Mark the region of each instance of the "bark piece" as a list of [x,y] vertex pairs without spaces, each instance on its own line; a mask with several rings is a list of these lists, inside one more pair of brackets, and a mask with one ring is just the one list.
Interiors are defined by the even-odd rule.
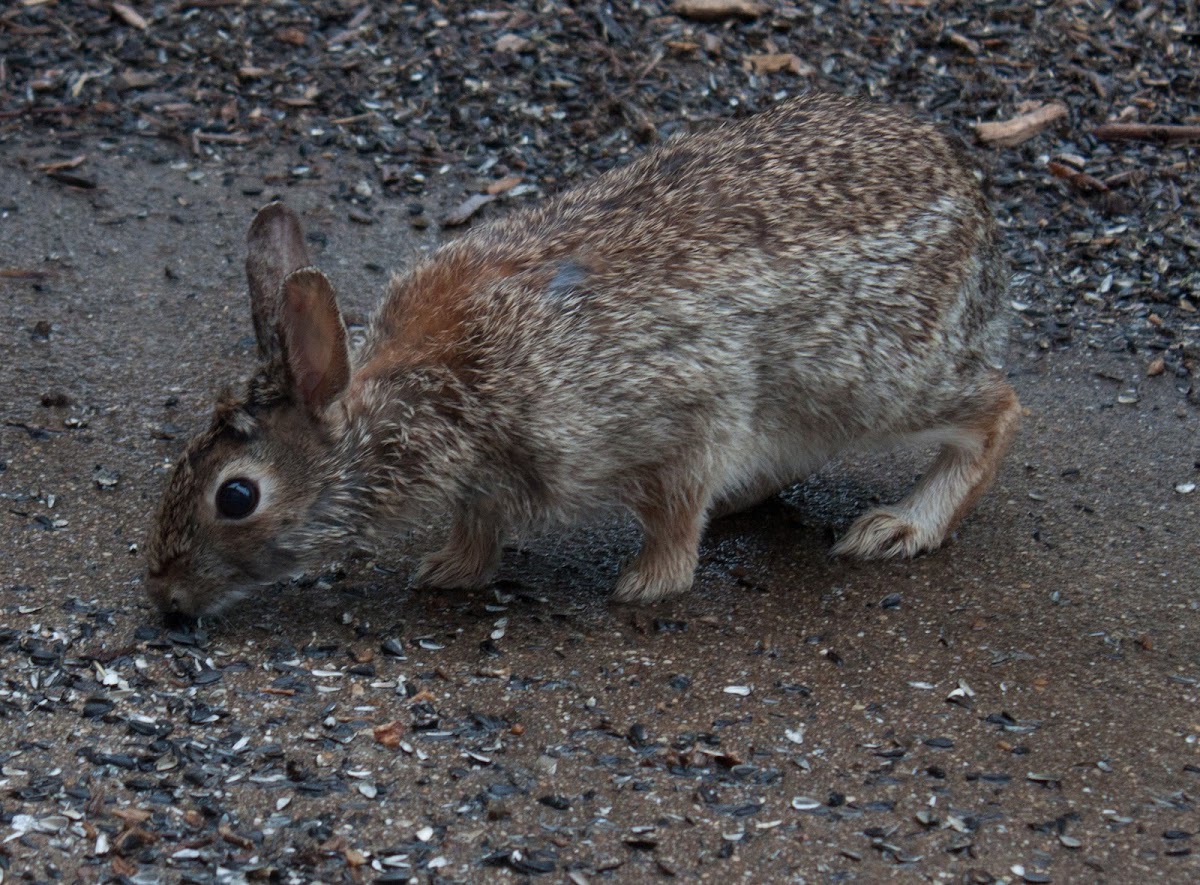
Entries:
[[976,126],[976,132],[981,141],[1001,147],[1010,147],[1018,145],[1030,139],[1054,122],[1067,116],[1068,110],[1066,105],[1060,102],[1053,102],[1005,121],[981,123]]

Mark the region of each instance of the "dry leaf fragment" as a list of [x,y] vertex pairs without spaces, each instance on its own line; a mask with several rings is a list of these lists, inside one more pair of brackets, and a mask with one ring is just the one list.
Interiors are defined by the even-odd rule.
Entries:
[[681,16],[699,21],[714,22],[734,18],[753,19],[765,12],[768,7],[756,0],[675,0],[671,7],[671,11]]
[[374,739],[379,743],[389,749],[396,749],[400,747],[401,737],[404,731],[404,725],[398,721],[393,721],[384,725],[376,726],[373,730]]
[[127,24],[140,30],[145,30],[149,27],[147,20],[131,7],[123,3],[113,3],[112,7],[115,14]]
[[1068,112],[1067,106],[1061,102],[1052,102],[1029,112],[1005,121],[981,123],[976,126],[976,131],[981,141],[1003,147],[1012,147],[1020,144],[1036,135],[1052,123],[1066,116]]
[[804,61],[796,55],[791,53],[775,53],[773,54],[762,54],[747,56],[743,63],[746,69],[758,74],[766,74],[787,71],[800,76],[809,76],[815,73],[815,68]]

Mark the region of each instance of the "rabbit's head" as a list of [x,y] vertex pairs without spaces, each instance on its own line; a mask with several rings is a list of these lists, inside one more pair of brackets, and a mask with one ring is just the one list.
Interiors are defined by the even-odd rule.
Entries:
[[317,548],[337,532],[335,488],[337,435],[329,422],[330,407],[347,386],[350,375],[345,329],[330,282],[310,264],[296,215],[277,202],[259,211],[248,233],[247,277],[261,365],[240,397],[228,391],[220,398],[210,427],[191,441],[175,468],[163,497],[147,546],[149,596],[165,613],[197,616],[218,612],[258,585],[274,582],[302,570]]

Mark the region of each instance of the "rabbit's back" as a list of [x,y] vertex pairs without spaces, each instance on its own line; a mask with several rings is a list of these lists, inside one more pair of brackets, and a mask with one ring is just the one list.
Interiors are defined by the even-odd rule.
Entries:
[[998,308],[1007,282],[994,228],[975,172],[962,149],[934,128],[899,112],[831,96],[809,96],[745,121],[674,140],[650,154],[532,210],[516,213],[444,247],[429,265],[399,283],[380,315],[365,361],[387,350],[389,366],[408,327],[415,352],[437,340],[451,341],[442,356],[467,368],[470,408],[493,430],[495,470],[520,461],[521,482],[541,491],[542,503],[610,498],[621,478],[675,459],[701,459],[734,487],[766,471],[785,481],[847,446],[920,430],[962,395],[962,378],[1000,361],[1005,323]]

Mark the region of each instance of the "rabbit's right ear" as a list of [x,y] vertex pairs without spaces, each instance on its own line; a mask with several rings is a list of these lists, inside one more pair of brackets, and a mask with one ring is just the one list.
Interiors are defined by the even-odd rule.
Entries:
[[278,339],[282,346],[283,361],[292,391],[313,416],[318,416],[345,389],[349,381],[350,373],[346,331],[332,286],[327,278],[317,268],[303,268],[287,276],[281,285],[281,306],[279,316]]
[[247,237],[246,269],[254,328],[261,358],[266,363],[281,352],[277,332],[281,306],[281,290],[284,279],[293,272],[310,264],[310,260],[304,244],[303,230],[295,213],[280,202],[272,202],[260,210],[251,225]]

